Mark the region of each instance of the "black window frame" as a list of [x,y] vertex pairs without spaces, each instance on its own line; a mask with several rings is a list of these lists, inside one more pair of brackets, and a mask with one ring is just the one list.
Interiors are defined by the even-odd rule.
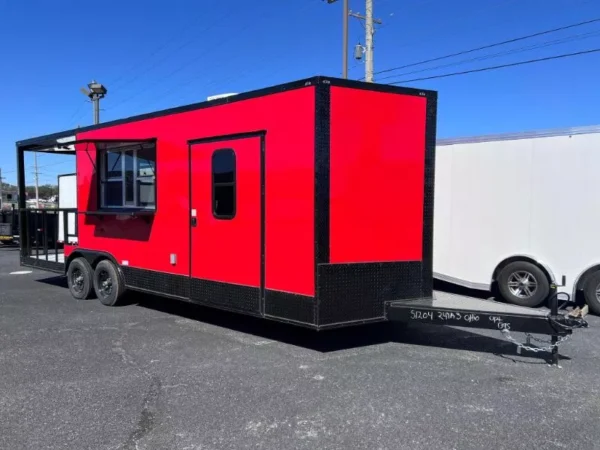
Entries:
[[[157,144],[155,140],[148,142],[124,142],[111,145],[104,145],[99,142],[96,146],[99,171],[98,184],[98,210],[125,210],[156,211],[157,205]],[[127,153],[131,153],[133,158],[133,202],[128,203],[126,200],[127,196],[126,191],[127,190],[126,175],[124,171],[125,163],[123,156]],[[121,205],[111,205],[106,202],[106,185],[111,182],[121,182]],[[152,174],[147,176],[139,176],[138,152],[147,153],[149,150],[153,163]],[[108,177],[108,171],[107,162],[109,153],[120,153],[119,157],[121,168],[121,175],[118,177]],[[140,204],[140,187],[144,184],[149,184],[153,185],[153,204],[145,205]],[[141,158],[147,161],[147,158]]]
[[[211,167],[212,203],[211,210],[214,218],[220,220],[231,220],[236,217],[237,207],[237,156],[233,148],[228,147],[226,148],[220,148],[214,150],[211,156]],[[216,182],[215,177],[214,165],[215,155],[226,152],[233,156],[233,179],[229,182]],[[233,186],[232,210],[231,214],[218,214],[216,210],[216,188],[221,187],[228,187]]]

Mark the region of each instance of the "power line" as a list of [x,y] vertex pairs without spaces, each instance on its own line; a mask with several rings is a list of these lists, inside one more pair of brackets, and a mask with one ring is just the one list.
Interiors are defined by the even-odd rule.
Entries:
[[[113,90],[125,76],[126,72],[131,72],[135,70],[139,70],[141,64],[157,55],[161,51],[169,47],[171,43],[175,43],[181,35],[197,25],[197,19],[195,18],[190,23],[169,39],[163,42],[163,44],[154,49],[150,54],[142,58],[128,69],[123,72],[116,78],[108,82]],[[172,52],[169,53],[169,56],[191,43],[197,37],[214,26],[215,22],[213,21],[210,25],[201,29],[196,31],[191,39],[189,39],[182,45]],[[155,61],[147,71],[148,71],[157,66],[159,64]],[[217,0],[207,8],[210,9],[217,4],[218,0]],[[231,9],[228,14],[224,15],[222,19],[231,14]],[[134,80],[130,80],[128,84]],[[135,78],[138,75],[134,75]]]
[[[144,89],[139,89],[129,96],[119,102],[115,105],[110,106],[107,110],[112,110],[124,104],[138,96],[146,91],[150,88],[153,87],[170,78],[191,64],[206,56],[210,51],[215,49],[224,44],[234,37],[234,35],[230,35],[230,38],[226,40],[221,40],[218,45],[214,46],[207,51],[201,53],[195,57],[187,60],[184,64],[180,65],[179,67],[172,71],[167,75],[163,77],[158,78],[155,82],[148,86]],[[238,31],[244,30],[250,26],[253,22],[248,22],[245,27]],[[149,71],[145,71],[135,77],[134,76],[134,80],[138,78]]]
[[156,68],[159,67],[167,60],[176,53],[190,44],[200,35],[204,32],[206,32],[218,25],[218,24],[231,16],[235,11],[234,9],[231,9],[218,20],[212,23],[207,27],[199,31],[195,36],[188,40],[171,52],[170,52],[164,57],[160,59],[154,61],[148,68],[143,71],[139,72],[132,77],[129,81],[119,87],[122,88],[129,85],[137,81],[141,77]]
[[[218,44],[212,47],[208,50],[187,61],[171,72],[167,75],[158,79],[144,90],[139,90],[106,110],[112,110],[119,107],[143,93],[149,88],[157,85],[170,78],[185,68],[209,54],[210,50],[214,50],[225,44],[236,36],[231,35],[228,39],[220,40]],[[200,77],[196,76],[191,79],[175,85],[171,87],[161,94],[151,99],[146,105],[154,104],[160,100],[168,97],[179,90],[184,86],[188,85]],[[302,12],[315,4],[315,0],[312,3],[308,1],[300,5],[295,14]],[[257,22],[248,21],[245,26],[238,29],[238,34],[251,26]],[[226,81],[217,78],[202,86],[205,88],[216,83],[218,81]],[[273,14],[263,16],[263,18],[270,19]],[[200,76],[204,75],[206,73],[201,73]],[[234,76],[234,79],[239,78]],[[242,75],[238,72],[240,76]]]
[[471,49],[421,61],[375,72],[375,74],[380,74],[415,66],[437,61],[478,51],[498,46],[516,42],[527,39],[560,31],[593,23],[600,22],[600,18],[594,19],[544,31],[499,42]]
[[442,78],[473,73],[488,71],[497,69],[517,66],[546,61],[593,53],[600,52],[600,48],[599,48],[571,53],[552,56],[548,57],[505,64],[476,69],[433,76],[400,81],[389,83],[388,84],[394,85],[411,82]]
[[523,52],[536,49],[544,48],[569,42],[581,40],[599,35],[600,31],[597,30],[592,32],[584,33],[559,39],[517,48],[515,49],[507,50],[492,54],[484,55],[459,61],[407,72],[400,74],[394,74],[379,78],[379,81],[392,78],[396,78],[417,73],[434,70],[442,68],[460,65],[471,62],[480,61]]

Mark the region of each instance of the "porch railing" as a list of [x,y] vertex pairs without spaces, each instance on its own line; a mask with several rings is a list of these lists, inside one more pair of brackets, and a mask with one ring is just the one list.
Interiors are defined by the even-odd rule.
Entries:
[[43,209],[36,209],[28,208],[20,210],[20,218],[23,222],[20,239],[21,249],[21,258],[24,265],[32,266],[59,271],[64,268],[64,244],[77,244],[77,210],[73,208]]

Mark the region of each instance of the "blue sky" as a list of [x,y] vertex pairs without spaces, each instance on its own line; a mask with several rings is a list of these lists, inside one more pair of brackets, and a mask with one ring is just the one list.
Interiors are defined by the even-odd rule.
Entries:
[[[101,121],[106,121],[202,100],[208,95],[226,92],[241,92],[318,74],[336,76],[341,75],[341,1],[330,6],[323,0],[265,0],[254,2],[235,0],[173,0],[169,1],[109,0],[94,3],[71,0],[0,0],[0,55],[3,69],[0,73],[0,166],[8,182],[16,180],[14,143],[18,140],[92,123],[92,108],[78,89],[94,79],[104,83],[110,91],[102,104]],[[600,53],[481,73],[406,84],[439,91],[438,137],[600,124],[598,74],[600,67]],[[556,27],[600,17],[600,3],[596,0],[374,0],[375,16],[384,22],[375,35],[375,71],[412,63]],[[458,64],[387,79],[383,83],[518,61],[600,47],[600,22],[547,36],[387,74],[410,72],[452,63]],[[47,155],[39,156],[40,183],[55,182],[57,174],[73,172],[73,163]],[[467,59],[574,36],[572,41],[480,61],[459,63]],[[364,42],[364,30],[359,20],[350,20],[350,46]],[[364,77],[364,65],[350,58],[350,78]],[[364,0],[350,0],[351,10],[364,13]],[[31,181],[31,158],[27,159],[27,182]]]

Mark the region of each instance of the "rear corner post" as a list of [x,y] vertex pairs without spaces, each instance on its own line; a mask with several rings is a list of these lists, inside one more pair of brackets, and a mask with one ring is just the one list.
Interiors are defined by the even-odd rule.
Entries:
[[20,253],[21,257],[29,256],[25,254],[25,249],[28,249],[27,241],[28,237],[26,231],[26,197],[25,174],[25,162],[24,157],[25,149],[23,148],[16,143],[17,168],[18,200],[19,228]]

